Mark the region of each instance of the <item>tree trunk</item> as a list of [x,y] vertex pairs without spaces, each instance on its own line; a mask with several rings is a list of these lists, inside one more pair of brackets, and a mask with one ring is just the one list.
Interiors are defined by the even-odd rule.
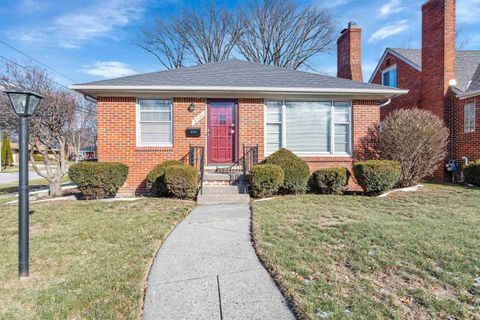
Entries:
[[52,197],[62,196],[63,193],[61,187],[61,182],[59,181],[49,181],[49,195]]

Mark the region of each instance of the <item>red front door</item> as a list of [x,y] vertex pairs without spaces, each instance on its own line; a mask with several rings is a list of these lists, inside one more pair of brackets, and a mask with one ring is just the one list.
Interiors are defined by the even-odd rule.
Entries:
[[210,101],[208,104],[208,119],[207,123],[208,129],[208,139],[207,143],[208,149],[208,163],[213,164],[226,164],[234,162],[235,130],[234,124],[235,122],[234,116],[235,102],[231,101]]

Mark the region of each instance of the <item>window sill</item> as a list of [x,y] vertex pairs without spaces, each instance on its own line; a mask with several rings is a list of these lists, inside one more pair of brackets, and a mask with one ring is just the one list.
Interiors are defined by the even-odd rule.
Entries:
[[138,152],[168,152],[173,151],[173,146],[136,146],[135,151]]

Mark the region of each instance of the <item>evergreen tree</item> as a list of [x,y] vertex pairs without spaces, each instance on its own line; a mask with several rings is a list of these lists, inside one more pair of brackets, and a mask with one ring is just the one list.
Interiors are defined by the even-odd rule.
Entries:
[[6,132],[5,134],[4,132],[2,140],[1,157],[2,163],[0,164],[4,167],[11,166],[13,165],[13,155],[9,139],[9,138]]

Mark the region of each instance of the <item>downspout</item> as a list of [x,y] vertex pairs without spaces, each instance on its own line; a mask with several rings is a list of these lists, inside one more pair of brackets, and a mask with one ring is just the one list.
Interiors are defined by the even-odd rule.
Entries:
[[380,108],[383,107],[384,107],[390,104],[392,99],[390,97],[387,101],[379,106]]

